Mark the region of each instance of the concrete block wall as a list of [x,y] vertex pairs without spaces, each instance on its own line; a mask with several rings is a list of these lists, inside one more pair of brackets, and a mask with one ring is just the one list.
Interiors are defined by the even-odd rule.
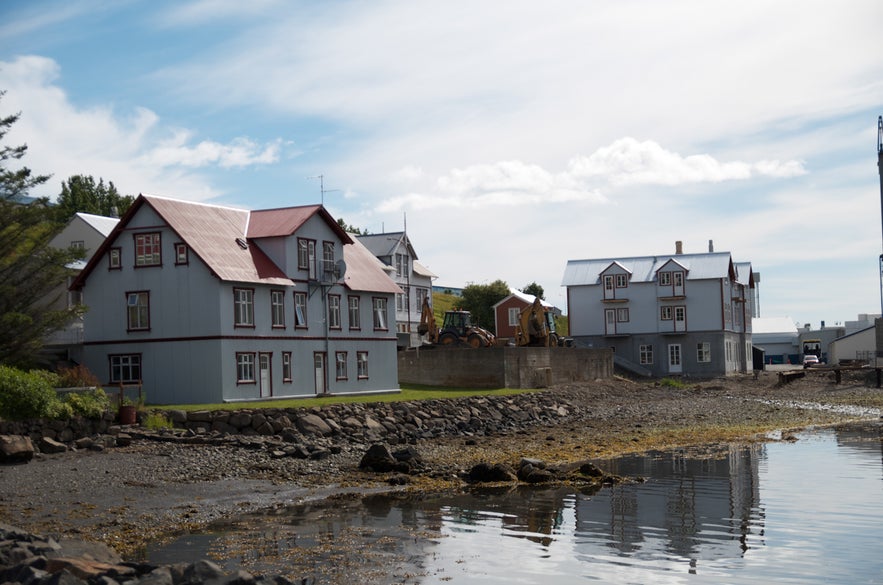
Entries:
[[472,388],[536,388],[571,382],[584,382],[613,376],[613,353],[611,349],[503,347],[477,349],[453,348],[437,348],[398,352],[399,383]]

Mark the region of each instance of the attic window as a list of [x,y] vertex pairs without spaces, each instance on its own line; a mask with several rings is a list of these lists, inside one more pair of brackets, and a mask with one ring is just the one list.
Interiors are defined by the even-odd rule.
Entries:
[[245,239],[239,237],[235,240],[239,247],[245,250],[248,248],[248,244]]

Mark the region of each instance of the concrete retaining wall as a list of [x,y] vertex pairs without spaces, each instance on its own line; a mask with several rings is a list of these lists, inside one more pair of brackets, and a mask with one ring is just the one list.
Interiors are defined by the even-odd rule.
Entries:
[[613,373],[613,353],[611,349],[500,347],[482,349],[460,348],[436,348],[398,352],[399,383],[439,386],[479,388],[541,388],[563,383],[588,381],[611,377]]

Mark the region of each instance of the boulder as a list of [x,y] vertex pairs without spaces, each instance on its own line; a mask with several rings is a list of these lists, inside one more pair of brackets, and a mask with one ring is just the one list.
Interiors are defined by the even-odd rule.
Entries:
[[43,437],[38,442],[38,447],[41,453],[50,454],[54,454],[66,452],[68,448],[65,444],[48,437]]
[[513,482],[517,480],[516,474],[509,465],[501,464],[491,464],[483,462],[472,467],[467,476],[467,480],[471,482],[480,483],[491,482],[495,483],[500,482]]
[[332,428],[319,416],[313,413],[309,413],[299,417],[296,421],[296,426],[300,432],[306,435],[311,435],[328,436],[332,434]]
[[32,441],[29,437],[14,435],[0,435],[0,464],[29,462],[34,457],[35,451]]

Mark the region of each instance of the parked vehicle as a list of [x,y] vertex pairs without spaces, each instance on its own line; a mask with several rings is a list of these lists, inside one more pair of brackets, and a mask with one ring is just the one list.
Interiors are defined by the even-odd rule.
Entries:
[[803,368],[807,368],[811,367],[820,363],[819,357],[814,354],[808,354],[803,356]]
[[483,347],[494,347],[497,338],[490,332],[471,323],[471,312],[463,310],[454,310],[446,311],[441,329],[437,326],[432,309],[427,298],[424,298],[421,321],[418,327],[418,334],[426,336],[426,340],[432,345],[449,347],[466,346],[474,348]]
[[553,313],[541,304],[540,298],[536,298],[532,304],[520,312],[516,329],[516,337],[515,341],[517,346],[526,346],[555,347],[563,344],[556,330]]

